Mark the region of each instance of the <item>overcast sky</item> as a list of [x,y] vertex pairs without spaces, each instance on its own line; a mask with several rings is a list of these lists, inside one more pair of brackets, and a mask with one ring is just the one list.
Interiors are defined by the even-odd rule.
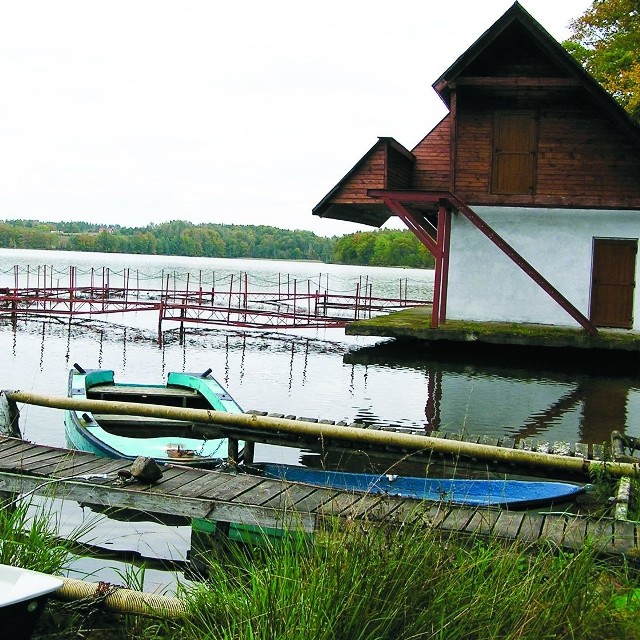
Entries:
[[[0,219],[78,220],[135,227],[174,219],[235,224],[264,224],[293,229],[309,229],[322,235],[351,233],[363,227],[314,217],[311,210],[380,136],[392,136],[410,150],[446,113],[430,84],[513,3],[509,0],[148,0],[5,0],[0,11]],[[568,37],[567,23],[590,6],[590,0],[522,0],[523,6],[558,40]]]

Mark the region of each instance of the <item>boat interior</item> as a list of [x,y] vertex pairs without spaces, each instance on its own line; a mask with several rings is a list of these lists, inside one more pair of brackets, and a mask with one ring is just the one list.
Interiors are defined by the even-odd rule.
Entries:
[[[125,386],[109,384],[101,384],[89,388],[86,393],[86,398],[124,402],[132,402],[195,409],[212,409],[211,405],[204,396],[195,390],[183,387],[168,387]],[[92,413],[94,420],[107,432],[115,435],[134,438],[168,437],[183,438],[200,438],[193,430],[194,422],[188,421],[139,416]],[[215,434],[206,439],[218,439]],[[224,437],[221,432],[219,437]]]

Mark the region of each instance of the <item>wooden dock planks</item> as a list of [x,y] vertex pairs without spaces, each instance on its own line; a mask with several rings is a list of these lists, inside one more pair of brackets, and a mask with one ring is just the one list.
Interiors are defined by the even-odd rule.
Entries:
[[322,528],[326,519],[380,521],[403,523],[418,522],[454,534],[491,535],[508,540],[517,540],[527,544],[544,540],[569,549],[580,548],[587,539],[607,554],[621,555],[638,552],[638,523],[606,519],[595,520],[564,513],[517,512],[482,508],[457,507],[444,503],[431,503],[397,497],[373,495],[315,487],[228,471],[200,470],[178,465],[163,468],[163,476],[157,483],[149,484],[121,478],[117,472],[130,468],[130,461],[101,458],[88,453],[34,444],[0,435],[0,492],[16,493],[33,492],[90,504],[180,516],[271,527],[294,526],[310,533]]

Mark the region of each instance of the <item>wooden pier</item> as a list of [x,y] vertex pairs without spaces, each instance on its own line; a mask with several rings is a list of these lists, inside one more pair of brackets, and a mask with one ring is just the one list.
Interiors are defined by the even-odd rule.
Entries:
[[288,527],[312,533],[323,528],[329,519],[400,523],[419,522],[452,533],[490,535],[509,540],[531,543],[544,540],[560,547],[577,549],[588,539],[604,554],[638,554],[638,524],[624,520],[602,519],[595,520],[566,513],[521,512],[483,508],[454,507],[446,503],[431,503],[391,496],[379,496],[321,488],[269,479],[230,471],[208,471],[175,466],[163,467],[163,477],[157,483],[149,484],[127,479],[130,461],[103,459],[87,453],[29,443],[16,438],[0,437],[0,491],[13,494],[38,494],[103,506],[197,518],[219,522],[232,522],[270,528]]

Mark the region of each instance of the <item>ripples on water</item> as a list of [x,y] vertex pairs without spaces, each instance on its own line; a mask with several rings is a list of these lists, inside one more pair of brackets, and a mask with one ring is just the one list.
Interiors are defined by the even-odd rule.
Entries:
[[[57,319],[17,320],[0,316],[2,388],[66,395],[67,371],[76,361],[84,367],[113,368],[118,379],[134,382],[161,382],[170,370],[203,371],[209,367],[243,408],[309,417],[415,427],[423,429],[517,437],[596,443],[607,441],[613,428],[640,437],[640,396],[636,371],[608,371],[535,363],[448,355],[367,338],[349,338],[339,329],[289,332],[189,329],[182,343],[177,332],[167,331],[163,346],[157,345],[155,319],[140,313],[89,319]],[[149,524],[132,527],[103,518],[93,534],[107,546],[138,550],[146,555],[184,559],[189,539],[189,528]],[[56,446],[65,446],[62,412],[38,407],[22,407],[21,425],[28,440]],[[298,450],[258,446],[255,458],[297,463],[302,459]],[[66,506],[70,528],[88,514],[77,507]],[[97,571],[101,580],[110,578],[102,564]]]

